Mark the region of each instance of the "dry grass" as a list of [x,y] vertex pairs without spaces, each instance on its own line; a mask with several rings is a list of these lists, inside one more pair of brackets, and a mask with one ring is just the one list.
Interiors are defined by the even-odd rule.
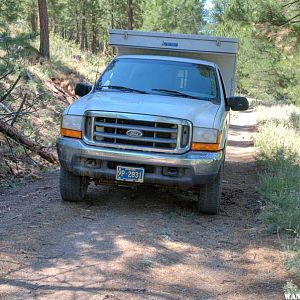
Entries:
[[[48,87],[55,81],[67,83],[72,91],[77,83],[82,80],[90,82],[94,82],[97,76],[97,68],[100,73],[105,63],[105,60],[88,52],[81,52],[76,44],[68,42],[58,37],[51,36],[50,44],[51,46],[51,60],[47,62],[42,60],[40,62],[34,59],[34,53],[28,53],[23,57],[21,56],[15,63],[19,70],[28,75],[28,78],[23,77],[15,89],[11,97],[7,98],[4,104],[13,111],[17,111],[25,94],[27,95],[25,106],[32,107],[29,113],[18,118],[15,126],[27,136],[36,142],[47,147],[54,152],[56,139],[59,133],[62,112],[75,97],[70,97],[55,93]],[[0,134],[1,155],[6,159],[0,161],[0,181],[10,182],[11,178],[31,176],[34,173],[38,173],[41,168],[48,167],[48,164],[13,141],[8,144],[7,140]],[[9,77],[3,82],[5,90],[9,87],[19,74],[17,71],[16,73]],[[59,89],[64,90],[62,86],[57,86]],[[38,48],[38,45],[33,45]]]
[[258,153],[257,157],[258,163],[262,166],[260,174],[260,183],[258,190],[261,195],[265,205],[262,212],[261,217],[271,228],[279,233],[287,233],[294,238],[292,243],[286,245],[291,251],[287,254],[294,259],[288,260],[287,267],[300,276],[299,270],[300,262],[300,245],[299,241],[300,233],[300,134],[299,130],[300,126],[300,110],[294,106],[290,105],[278,105],[269,107],[261,106],[257,106],[258,133],[256,137],[256,145],[258,149]]
[[[75,74],[85,80],[89,82],[93,83],[98,76],[103,70],[105,65],[109,60],[109,58],[107,58],[95,55],[88,51],[81,51],[76,43],[65,40],[57,36],[51,35],[50,46],[51,46],[50,50],[51,60],[49,64],[45,64],[43,68],[39,66],[32,68],[39,74],[41,78],[45,79],[52,76],[58,73],[62,76],[68,76],[71,72]],[[38,48],[37,44],[34,46]]]

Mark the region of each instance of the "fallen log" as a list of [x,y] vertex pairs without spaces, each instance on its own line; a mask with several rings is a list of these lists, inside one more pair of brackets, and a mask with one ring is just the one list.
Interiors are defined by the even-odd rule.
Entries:
[[0,121],[0,132],[20,143],[23,146],[28,149],[37,154],[44,159],[53,164],[57,163],[58,161],[56,157],[50,152],[45,149],[46,148],[36,143],[26,136],[16,128],[2,121]]

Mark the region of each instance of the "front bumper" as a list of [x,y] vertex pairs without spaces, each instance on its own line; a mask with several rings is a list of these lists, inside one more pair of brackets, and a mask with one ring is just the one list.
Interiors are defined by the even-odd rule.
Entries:
[[210,182],[215,178],[224,159],[223,151],[216,152],[192,151],[182,154],[165,154],[161,153],[121,150],[110,148],[91,146],[86,144],[81,140],[63,137],[57,139],[57,147],[58,155],[62,168],[80,176],[85,176],[100,181],[115,181],[117,165],[143,167],[145,168],[144,183],[178,186],[181,187],[191,187]]

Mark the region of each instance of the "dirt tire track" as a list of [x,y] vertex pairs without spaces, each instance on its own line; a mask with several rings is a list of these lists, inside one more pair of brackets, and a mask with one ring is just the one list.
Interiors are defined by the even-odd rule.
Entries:
[[284,299],[282,287],[287,277],[282,269],[282,260],[275,237],[263,234],[264,226],[258,221],[259,200],[255,190],[257,179],[252,135],[255,128],[255,115],[251,111],[236,115],[232,120],[227,153],[221,211],[219,216],[198,215],[196,211],[196,195],[190,192],[167,191],[146,187],[135,190],[118,187],[92,187],[89,191],[87,201],[79,204],[65,203],[61,201],[58,189],[58,171],[49,172],[43,176],[41,180],[20,183],[16,188],[1,190],[0,202],[0,299],[231,299]]

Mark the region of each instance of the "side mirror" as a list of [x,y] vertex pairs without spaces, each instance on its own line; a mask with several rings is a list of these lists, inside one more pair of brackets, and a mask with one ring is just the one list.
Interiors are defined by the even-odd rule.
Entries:
[[244,111],[248,109],[249,108],[249,104],[247,98],[245,97],[235,96],[237,97],[228,97],[227,100],[227,105],[232,109],[230,110],[237,111]]
[[93,86],[87,83],[81,82],[82,83],[78,83],[75,88],[75,94],[79,96],[84,96],[90,92],[92,90]]

